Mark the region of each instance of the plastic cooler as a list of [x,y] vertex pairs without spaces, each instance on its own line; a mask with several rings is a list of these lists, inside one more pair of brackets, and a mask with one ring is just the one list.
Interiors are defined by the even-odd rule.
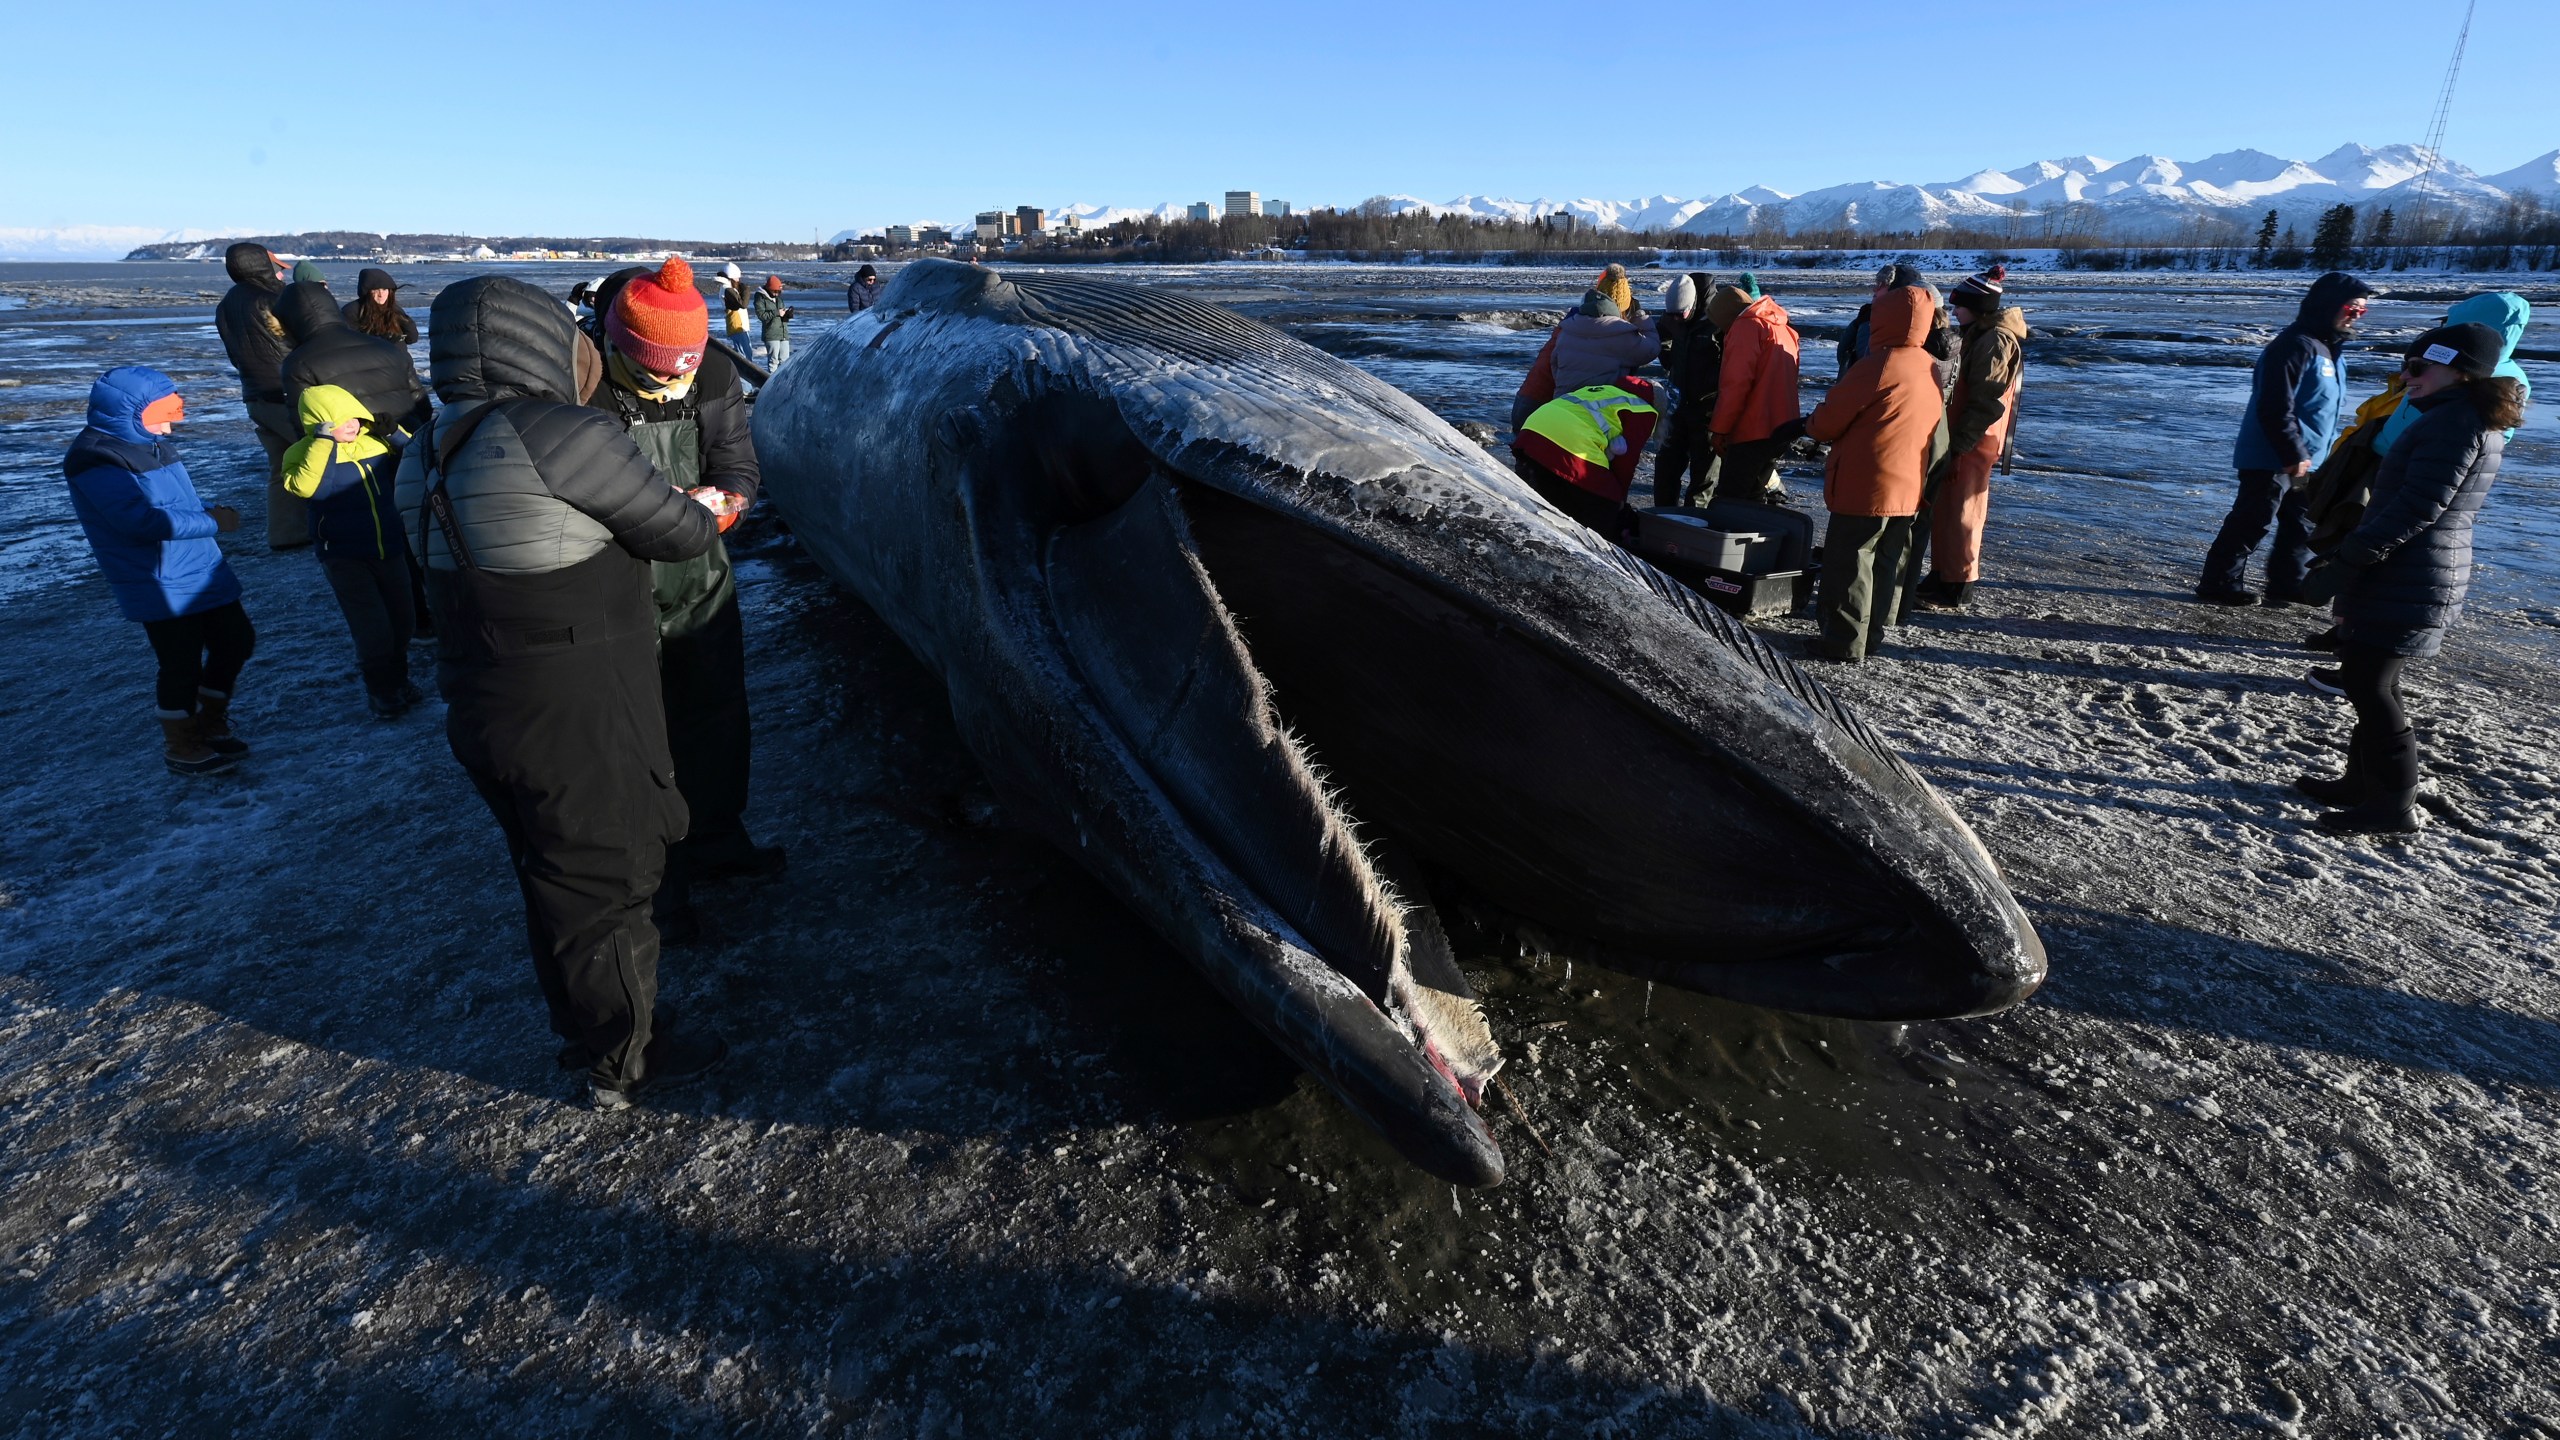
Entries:
[[1728,612],[1746,619],[1786,616],[1810,607],[1815,573],[1811,518],[1787,507],[1721,499],[1705,507],[1667,507],[1638,511],[1637,553]]

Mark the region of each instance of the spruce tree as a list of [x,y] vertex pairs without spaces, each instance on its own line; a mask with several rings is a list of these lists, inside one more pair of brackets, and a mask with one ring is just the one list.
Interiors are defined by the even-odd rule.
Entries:
[[2269,253],[2276,239],[2279,220],[2277,211],[2272,209],[2264,216],[2256,237],[2254,252],[2254,264],[2263,269],[2269,262]]
[[2339,203],[2323,212],[2316,228],[2312,244],[2311,259],[2315,267],[2324,270],[2337,269],[2347,264],[2353,244],[2356,215],[2351,204]]

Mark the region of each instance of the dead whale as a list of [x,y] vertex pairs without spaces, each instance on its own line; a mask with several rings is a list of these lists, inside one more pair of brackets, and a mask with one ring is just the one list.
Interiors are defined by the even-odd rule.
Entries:
[[1973,832],[1871,729],[1756,637],[1654,570],[1560,516],[1483,451],[1396,389],[1299,341],[1216,307],[1138,286],[925,261],[904,268],[873,308],[805,348],[759,398],[753,427],[768,490],[827,573],[859,593],[947,683],[957,726],[1017,820],[1045,835],[1143,914],[1255,1022],[1418,1165],[1461,1184],[1496,1183],[1502,1160],[1474,1105],[1499,1058],[1422,887],[1434,875],[1650,977],[1762,1005],[1871,1020],[1972,1015],[2014,1004],[2043,980],[2042,946]]

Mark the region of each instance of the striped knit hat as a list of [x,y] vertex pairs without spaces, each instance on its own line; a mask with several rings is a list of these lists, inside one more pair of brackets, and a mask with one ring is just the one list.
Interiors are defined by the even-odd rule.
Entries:
[[1987,271],[1968,276],[1955,287],[1949,298],[1950,307],[1960,305],[1979,314],[1989,314],[2001,308],[2004,295],[2005,265],[1996,264]]
[[616,295],[607,319],[607,331],[615,349],[627,359],[659,375],[690,375],[701,363],[708,340],[707,311],[690,266],[682,257],[670,256],[655,275],[638,275]]

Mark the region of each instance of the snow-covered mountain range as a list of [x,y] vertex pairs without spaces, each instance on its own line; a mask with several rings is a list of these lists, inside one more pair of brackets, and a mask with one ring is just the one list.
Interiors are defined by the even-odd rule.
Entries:
[[[2406,210],[2427,167],[2428,151],[2414,144],[2371,148],[2351,143],[2313,161],[2294,160],[2255,150],[2234,150],[2187,163],[2152,154],[2116,161],[2085,155],[2043,160],[2008,170],[1987,169],[1947,182],[1863,181],[1792,194],[1762,186],[1696,199],[1662,194],[1639,199],[1519,200],[1471,195],[1436,204],[1407,194],[1383,197],[1396,213],[1458,214],[1520,220],[1570,215],[1578,225],[1607,230],[1745,234],[1757,231],[1907,233],[1963,226],[2015,230],[2026,240],[2066,222],[2085,229],[2090,217],[2103,217],[2103,234],[2131,239],[2173,235],[2197,219],[2216,219],[2251,228],[2268,208],[2307,232],[2319,212],[2338,203]],[[2560,148],[2512,169],[2487,176],[2448,158],[2427,183],[2434,201],[2481,214],[2527,192],[2560,209]],[[1180,218],[1182,205],[1135,208],[1072,203],[1050,209],[1051,217],[1073,214],[1089,226],[1129,218]]]

